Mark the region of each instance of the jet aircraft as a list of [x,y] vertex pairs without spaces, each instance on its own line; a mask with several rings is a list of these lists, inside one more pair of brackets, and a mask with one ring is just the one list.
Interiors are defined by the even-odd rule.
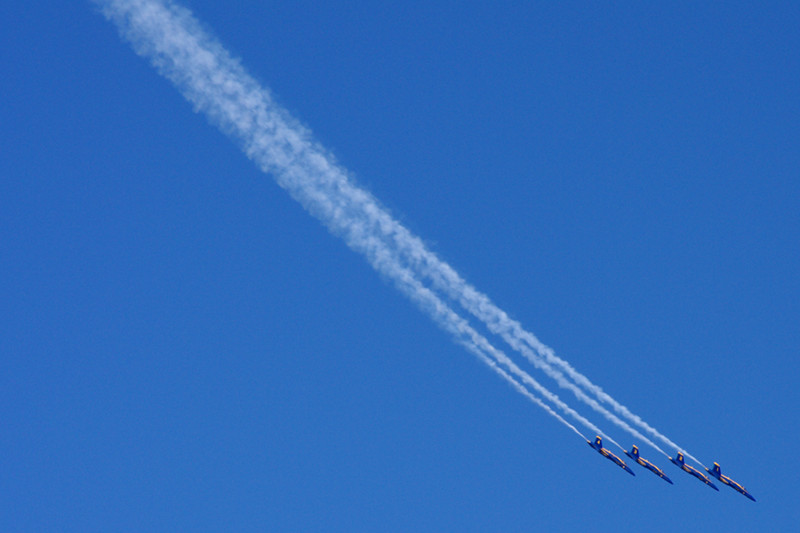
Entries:
[[622,468],[630,474],[635,476],[635,473],[618,457],[608,450],[602,446],[602,440],[600,436],[596,436],[595,440],[594,442],[586,440],[588,444],[599,453],[613,462]]
[[715,490],[719,491],[719,489],[708,479],[706,475],[702,473],[698,470],[693,467],[686,464],[682,453],[678,451],[676,459],[671,457],[670,456],[670,460],[677,466],[686,472],[696,477],[703,482]]
[[721,470],[719,464],[715,462],[712,469],[706,469],[709,473],[711,475],[717,479],[723,484],[727,485],[748,498],[753,501],[756,501],[754,497],[741,485],[730,478],[726,476],[721,474]]
[[635,461],[640,465],[649,470],[667,482],[673,484],[669,477],[667,477],[663,471],[658,467],[649,461],[640,457],[639,451],[637,446],[633,445],[631,452],[626,451],[625,454]]

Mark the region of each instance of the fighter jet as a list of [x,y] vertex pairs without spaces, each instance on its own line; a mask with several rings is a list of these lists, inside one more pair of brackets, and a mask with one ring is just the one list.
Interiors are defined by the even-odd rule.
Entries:
[[665,474],[661,469],[649,461],[644,459],[640,457],[639,451],[637,446],[633,445],[631,452],[625,452],[627,456],[628,456],[639,464],[652,472],[667,482],[673,485],[673,483]]
[[635,473],[618,457],[602,446],[602,440],[600,436],[596,436],[595,441],[593,442],[587,440],[588,444],[602,455],[612,461],[619,466],[629,473],[635,476]]
[[691,466],[685,464],[684,457],[682,453],[678,451],[676,459],[671,457],[670,456],[670,460],[677,466],[686,472],[696,477],[703,482],[715,490],[720,491],[703,473]]
[[719,464],[715,462],[712,469],[706,469],[710,474],[724,484],[727,485],[748,498],[753,501],[756,501],[754,497],[741,485],[730,478],[726,476],[721,474],[721,470]]

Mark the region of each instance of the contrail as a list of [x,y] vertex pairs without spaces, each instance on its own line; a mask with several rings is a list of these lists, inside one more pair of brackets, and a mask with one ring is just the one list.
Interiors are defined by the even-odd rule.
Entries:
[[585,426],[613,441],[592,423],[568,406],[498,350],[449,307],[432,291],[421,284],[410,270],[398,262],[363,212],[385,213],[375,198],[350,184],[342,170],[332,163],[332,157],[311,141],[309,133],[273,102],[267,90],[259,86],[223,48],[203,31],[188,10],[171,3],[154,0],[95,0],[103,9],[104,14],[118,25],[122,34],[131,41],[137,53],[149,58],[162,74],[173,82],[198,111],[203,111],[226,133],[242,143],[247,154],[265,171],[274,174],[278,182],[335,233],[343,237],[350,247],[364,254],[372,267],[388,278],[440,326],[453,335],[456,340],[505,379],[519,392],[586,440],[583,434],[528,389],[527,385]]
[[610,418],[607,411],[592,400],[587,398],[583,392],[565,378],[564,374],[585,390],[591,393],[599,400],[611,406],[615,411],[654,438],[679,451],[699,464],[702,463],[602,390],[585,376],[577,371],[567,362],[555,355],[554,351],[545,345],[533,334],[525,330],[518,321],[511,318],[488,298],[473,287],[448,265],[421,244],[413,243],[409,246],[401,246],[410,242],[405,239],[398,239],[399,247],[417,272],[431,280],[432,285],[460,304],[463,308],[486,325],[490,331],[504,339],[510,346],[551,377],[563,388],[569,389],[580,399],[630,433],[646,442],[666,456],[665,452],[651,441],[615,418]]
[[[189,11],[167,0],[93,0],[100,5],[105,16],[114,22],[140,55],[147,57],[162,74],[173,82],[198,111],[203,111],[220,129],[240,143],[246,154],[263,170],[273,175],[279,185],[353,249],[363,254],[373,265],[393,262],[429,278],[435,287],[455,300],[555,380],[612,422],[636,437],[662,451],[649,440],[587,395],[552,365],[557,365],[574,380],[655,437],[678,449],[674,444],[608,396],[559,358],[457,275],[454,270],[428,250],[421,241],[391,217],[373,196],[356,186],[332,156],[313,140],[309,132],[274,102],[268,90],[260,86],[220,44],[203,31]],[[390,272],[378,270],[391,278]]]
[[567,405],[554,394],[540,384],[532,377],[521,369],[502,352],[498,350],[484,337],[468,324],[466,320],[456,313],[431,290],[423,286],[412,272],[393,261],[384,262],[370,260],[374,269],[390,278],[398,289],[405,294],[438,325],[453,336],[455,341],[463,346],[510,383],[515,389],[586,440],[584,435],[549,406],[531,393],[523,384],[532,388],[568,415],[595,432],[601,434],[610,441],[619,446],[615,441],[603,433],[600,429]]

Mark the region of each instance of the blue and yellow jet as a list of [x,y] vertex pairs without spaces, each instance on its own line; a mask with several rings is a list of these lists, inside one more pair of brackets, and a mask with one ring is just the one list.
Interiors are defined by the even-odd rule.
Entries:
[[724,484],[727,485],[748,498],[753,501],[756,501],[754,497],[741,485],[730,478],[726,476],[721,474],[721,470],[719,464],[715,462],[712,469],[706,469],[710,474]]
[[628,456],[639,464],[652,472],[667,482],[673,485],[673,483],[665,474],[661,469],[649,461],[644,459],[640,457],[639,451],[637,446],[633,445],[631,452],[625,452],[627,456]]
[[694,476],[715,490],[719,491],[719,489],[710,481],[706,475],[702,473],[698,470],[693,467],[686,464],[682,453],[678,452],[676,458],[669,457],[673,463],[686,472]]
[[610,460],[622,468],[630,474],[635,476],[635,473],[618,457],[608,450],[602,446],[602,440],[600,436],[596,436],[595,441],[593,442],[587,440],[588,444],[602,455]]

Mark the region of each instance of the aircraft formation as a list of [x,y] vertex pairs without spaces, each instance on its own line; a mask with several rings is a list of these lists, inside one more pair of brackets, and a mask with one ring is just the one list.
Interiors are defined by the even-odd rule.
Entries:
[[[678,452],[675,458],[670,457],[671,462],[687,473],[695,477],[702,482],[715,490],[719,491],[718,487],[703,473],[691,466],[686,464],[683,453]],[[635,475],[634,471],[621,459],[602,445],[602,440],[601,436],[596,436],[594,441],[585,441],[596,451],[630,474]],[[641,457],[638,448],[635,444],[629,452],[624,453],[638,464],[650,471],[668,483],[673,484],[672,480],[658,467],[651,462]],[[753,501],[757,501],[743,486],[727,476],[721,474],[721,469],[719,464],[715,462],[712,469],[706,469],[708,473],[722,483],[732,488]]]
[[[297,127],[288,112],[274,103],[270,91],[262,87],[211,37],[204,32],[189,11],[162,0],[98,0],[107,18],[117,24],[122,34],[197,107],[247,152],[248,157],[275,178],[277,182],[336,235],[341,235],[352,249],[361,252],[378,272],[395,282],[396,287],[418,305],[432,319],[525,396],[584,439],[583,433],[532,392],[537,392],[559,410],[590,428],[592,424],[535,380],[469,324],[469,319],[450,307],[449,300],[458,303],[467,315],[471,315],[551,378],[604,417],[640,439],[644,436],[588,395],[607,403],[618,413],[674,449],[680,449],[583,376],[456,273],[378,203],[369,193],[359,188],[303,127]],[[720,490],[705,474],[685,463],[683,452],[670,459],[676,466],[716,490]],[[636,473],[620,458],[604,447],[600,435],[588,445],[631,475]],[[645,469],[673,484],[660,468],[640,456],[637,446],[625,454]],[[713,469],[705,469],[715,479],[755,501],[743,487],[723,474],[716,462]]]

